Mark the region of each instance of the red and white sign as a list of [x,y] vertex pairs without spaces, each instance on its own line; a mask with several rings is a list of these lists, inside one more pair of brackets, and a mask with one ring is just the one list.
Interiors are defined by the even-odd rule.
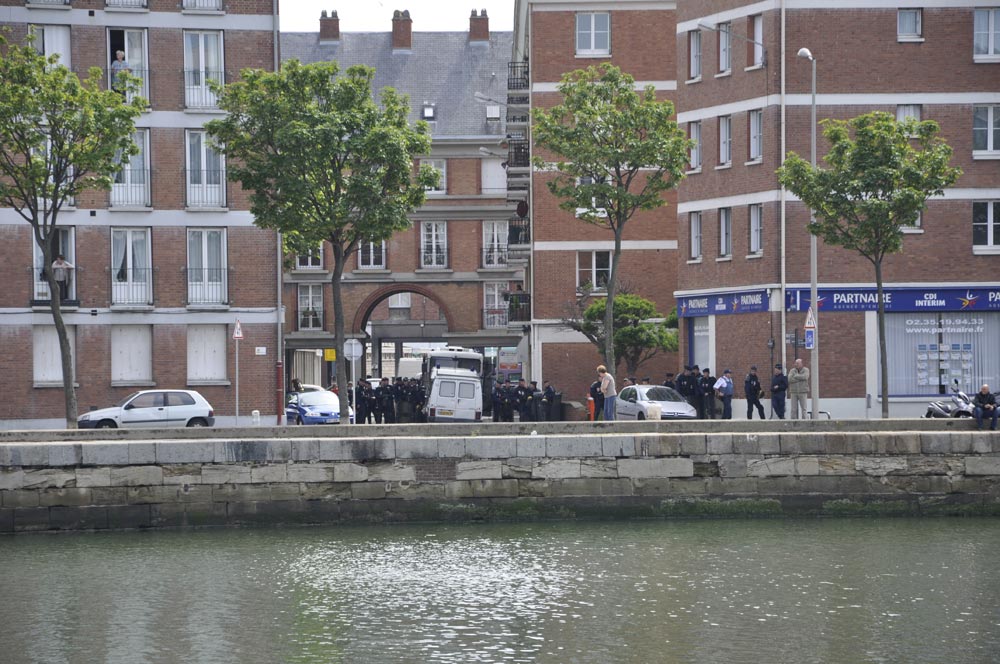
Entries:
[[240,340],[244,339],[240,322],[237,318],[235,325],[232,337],[235,340]]

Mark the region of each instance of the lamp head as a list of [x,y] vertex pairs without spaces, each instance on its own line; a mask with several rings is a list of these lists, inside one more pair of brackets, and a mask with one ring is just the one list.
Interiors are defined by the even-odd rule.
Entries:
[[807,59],[808,60],[813,61],[814,57],[811,52],[808,48],[803,47],[798,50],[797,55],[798,57]]

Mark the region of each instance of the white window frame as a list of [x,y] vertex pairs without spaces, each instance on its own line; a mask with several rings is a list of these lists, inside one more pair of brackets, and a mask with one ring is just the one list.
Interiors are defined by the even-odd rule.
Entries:
[[[591,197],[592,208],[577,208],[575,213],[578,218],[585,214],[592,214],[597,217],[602,218],[607,218],[607,212],[606,208],[597,208],[597,196]],[[589,185],[595,182],[591,176],[581,176],[576,179],[576,185],[577,187]]]
[[72,61],[71,57],[72,47],[72,34],[71,27],[67,25],[29,24],[29,32],[35,35],[34,46],[37,52],[47,57],[55,54],[59,55],[58,63],[72,70]]
[[[189,305],[222,305],[228,303],[228,289],[227,236],[225,227],[211,227],[207,228],[189,228],[187,232],[187,289]],[[217,245],[218,257],[212,248]],[[212,266],[212,262],[217,262],[216,267]],[[216,235],[217,241],[213,240]]]
[[[977,105],[973,107],[973,159],[1000,159],[1000,104],[996,105]],[[975,115],[984,110],[986,114],[986,126],[982,129],[975,127]],[[975,148],[977,132],[985,130],[986,141],[985,148]]]
[[719,208],[719,259],[727,259],[732,257],[732,208]]
[[[220,30],[184,30],[182,44],[184,64],[185,107],[190,108],[217,108],[217,96],[209,86],[209,80],[215,80],[220,83],[225,83],[225,58],[224,33]],[[207,45],[208,36],[217,37],[217,53],[210,53],[211,47]],[[217,59],[217,69],[209,66],[210,54]],[[197,39],[196,48],[190,50],[189,45],[192,37]]]
[[112,227],[111,232],[111,263],[110,267],[112,288],[112,305],[150,306],[153,302],[153,282],[151,233],[149,227]]
[[447,194],[447,159],[420,159],[420,166],[429,166],[439,173],[439,179],[438,184],[434,187],[427,187],[425,190],[428,195],[438,196]]
[[[611,50],[610,42],[611,38],[610,12],[578,12],[576,15],[574,36],[577,56],[610,56]],[[597,19],[600,15],[604,17],[607,26],[606,30],[597,30]],[[605,34],[607,46],[602,48],[596,46],[599,34]],[[584,35],[588,36],[585,43],[580,39]]]
[[701,56],[702,42],[702,34],[701,30],[693,30],[688,32],[688,50],[689,64],[688,81],[695,81],[701,80],[702,74],[702,60]]
[[297,330],[304,331],[319,331],[323,329],[323,299],[324,283],[299,283],[297,290]]
[[228,371],[227,353],[229,338],[227,324],[199,324],[187,326],[187,385],[228,384]]
[[509,290],[508,282],[494,282],[488,281],[483,283],[484,291],[483,329],[489,329],[506,328],[508,320],[508,307],[503,295]]
[[732,116],[727,115],[725,116],[719,116],[718,123],[719,153],[719,167],[725,167],[731,165],[732,161]]
[[752,163],[758,163],[762,161],[763,157],[763,109],[748,111],[748,161]]
[[387,304],[390,309],[410,309],[412,306],[412,292],[402,292],[390,295],[387,300]]
[[690,261],[701,261],[703,257],[702,252],[702,212],[689,212],[689,219],[690,247]]
[[307,251],[309,252],[296,254],[295,270],[323,270],[323,251],[322,244],[314,249]]
[[[606,284],[610,277],[611,266],[612,258],[611,251],[605,250],[596,250],[592,251],[581,251],[577,252],[576,288],[579,292],[585,284],[589,283],[593,293],[597,293],[606,292]],[[599,268],[597,259],[599,254],[606,255],[607,259],[607,268]],[[607,278],[603,284],[599,283],[598,274],[607,272]],[[589,264],[581,265],[581,260],[584,256]],[[581,280],[581,275],[586,275],[585,279]]]
[[[1000,8],[996,7],[975,9],[973,29],[974,35],[974,62],[1000,62]],[[977,50],[979,46],[976,40],[981,38],[985,40],[984,48],[981,52]]]
[[[125,54],[125,61],[129,63],[129,70],[132,75],[141,80],[136,92],[127,95],[127,101],[131,102],[134,95],[140,96],[149,101],[149,78],[148,37],[146,28],[136,28],[108,27],[106,35],[109,58],[108,75],[108,86],[114,85],[113,75],[110,66],[116,59],[115,49],[111,44],[111,32],[123,32],[123,50]],[[130,44],[129,33],[141,35],[141,44],[136,49]]]
[[[133,207],[145,208],[151,206],[150,183],[149,128],[137,128],[133,135],[133,141],[140,149],[139,153],[130,157],[122,166],[122,170],[113,176],[109,202],[112,208]],[[120,155],[116,158],[120,162]]]
[[719,75],[725,75],[731,73],[732,67],[732,47],[731,24],[727,22],[717,24],[718,45]]
[[973,202],[973,228],[975,228],[975,215],[977,206],[984,206],[986,214],[985,222],[987,234],[986,237],[986,243],[980,244],[976,244],[973,238],[973,254],[986,254],[993,255],[1000,254],[1000,232],[997,228],[1000,223],[1000,200],[978,200]]
[[[38,387],[63,387],[62,363],[57,331],[54,325],[35,325],[32,329],[33,369],[33,386]],[[70,346],[71,356],[71,368],[73,372],[75,384],[76,358],[76,325],[66,325],[66,332]]]
[[384,240],[377,242],[370,241],[360,243],[357,251],[357,265],[359,270],[386,270],[386,244]]
[[752,59],[751,64],[745,69],[753,69],[763,67],[765,59],[764,34],[764,22],[762,13],[750,17],[750,33],[752,41],[751,45],[752,49]]
[[[918,8],[899,8],[897,11],[897,42],[924,42],[922,32],[922,9]],[[905,20],[910,17],[914,18],[915,28],[911,30],[904,27]]]
[[689,139],[694,143],[690,150],[689,169],[692,172],[700,172],[702,167],[702,121],[694,121],[688,123]]
[[[207,133],[201,130],[187,130],[185,134],[186,186],[186,204],[188,208],[226,208],[226,166],[224,154],[214,149],[209,145]],[[218,168],[207,168],[210,163],[218,164]],[[199,167],[195,169],[195,159]]]
[[752,256],[758,256],[763,254],[763,204],[753,204],[748,206],[749,222],[749,254]]
[[444,269],[448,268],[447,221],[422,221],[420,232],[420,269]]
[[[70,277],[67,296],[69,300],[77,300],[77,277],[75,247],[75,226],[60,226],[54,229],[52,253],[54,259],[60,251],[65,255],[67,262],[75,266],[70,271]],[[34,299],[38,301],[49,301],[51,297],[48,282],[44,273],[47,269],[44,263],[44,256],[42,250],[38,245],[32,233],[30,238],[33,256]]]
[[908,119],[913,119],[919,122],[922,118],[922,106],[919,104],[899,104],[896,109],[896,118],[897,122],[902,122]]
[[152,354],[152,325],[112,325],[110,330],[111,350],[111,386],[136,385],[153,385]]
[[482,254],[482,267],[487,268],[502,268],[507,266],[509,230],[509,224],[507,220],[483,220],[482,225],[482,235],[483,239]]

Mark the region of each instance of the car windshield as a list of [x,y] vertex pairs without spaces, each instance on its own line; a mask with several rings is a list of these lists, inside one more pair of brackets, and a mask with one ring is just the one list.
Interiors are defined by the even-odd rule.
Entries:
[[643,400],[661,402],[686,402],[686,400],[676,391],[668,387],[658,386],[646,388],[643,395]]
[[303,406],[324,406],[331,405],[339,409],[339,399],[336,395],[328,391],[318,391],[314,392],[305,392],[300,394],[298,398],[298,403]]

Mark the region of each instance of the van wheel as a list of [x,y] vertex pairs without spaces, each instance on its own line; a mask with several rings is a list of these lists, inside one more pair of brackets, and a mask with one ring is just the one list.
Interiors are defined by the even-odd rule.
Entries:
[[645,420],[646,418],[645,414],[643,412],[639,412],[637,416],[637,419],[641,421],[641,420]]
[[208,426],[207,421],[201,418],[193,418],[187,423],[187,427],[204,427]]
[[97,424],[96,428],[103,429],[117,428],[116,423],[112,420],[102,420]]

